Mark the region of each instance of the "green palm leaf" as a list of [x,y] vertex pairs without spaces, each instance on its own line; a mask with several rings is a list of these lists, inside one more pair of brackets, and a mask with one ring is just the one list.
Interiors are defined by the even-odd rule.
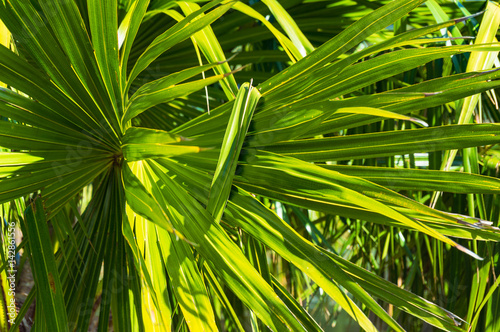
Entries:
[[[0,40],[0,215],[9,225],[18,223],[25,238],[15,246],[21,254],[20,271],[28,259],[35,281],[26,299],[16,296],[21,309],[15,323],[0,320],[0,326],[14,331],[24,321],[35,321],[29,328],[39,331],[183,331],[321,331],[341,322],[340,309],[363,330],[422,330],[425,323],[445,331],[466,331],[468,324],[482,331],[499,322],[496,317],[499,208],[497,202],[499,179],[495,172],[499,121],[494,92],[499,84],[498,71],[491,69],[498,56],[496,4],[489,3],[483,19],[469,13],[479,11],[479,5],[418,0],[372,1],[204,1],[190,2],[122,0],[105,1],[37,0],[0,2]],[[0,276],[4,276],[10,247],[4,240]],[[443,151],[465,149],[462,158],[449,157]],[[433,199],[436,209],[428,206],[434,190],[447,193]],[[1,288],[0,301],[5,304],[10,296]],[[469,122],[474,111],[482,124]],[[491,99],[479,99],[484,91]],[[443,162],[451,167],[439,171]]]

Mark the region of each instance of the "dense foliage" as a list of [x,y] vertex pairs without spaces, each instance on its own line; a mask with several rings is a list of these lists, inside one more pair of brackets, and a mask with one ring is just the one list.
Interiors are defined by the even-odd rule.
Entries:
[[[417,331],[430,328],[452,331],[500,331],[499,248],[499,120],[496,89],[500,84],[497,33],[500,22],[500,7],[496,2],[478,1],[397,0],[391,1],[345,0],[180,1],[160,0],[1,0],[0,5],[0,82],[0,207],[4,219],[0,303],[0,330],[69,331],[320,331],[358,329],[369,331]],[[13,230],[18,229],[16,247],[16,295],[10,290]],[[9,305],[15,299],[19,311],[9,316]]]

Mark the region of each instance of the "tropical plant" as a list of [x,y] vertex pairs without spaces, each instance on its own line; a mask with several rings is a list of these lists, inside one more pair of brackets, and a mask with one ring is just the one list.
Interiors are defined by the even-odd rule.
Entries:
[[[495,90],[499,85],[497,32],[500,21],[500,6],[491,2],[460,3],[417,0],[372,1],[266,0],[260,1],[78,0],[4,1],[0,1],[0,16],[10,37],[0,47],[0,137],[0,201],[5,222],[2,278],[2,331],[15,331],[24,323],[38,331],[143,331],[290,331],[320,331],[343,319],[339,309],[363,330],[419,330],[426,324],[445,331],[492,330],[499,326],[498,258],[499,180],[494,173],[499,154],[495,144],[500,142]],[[24,235],[15,252],[23,251],[17,270],[30,266],[35,282],[14,320],[9,320],[7,305],[14,296],[8,291],[10,227],[14,222]]]

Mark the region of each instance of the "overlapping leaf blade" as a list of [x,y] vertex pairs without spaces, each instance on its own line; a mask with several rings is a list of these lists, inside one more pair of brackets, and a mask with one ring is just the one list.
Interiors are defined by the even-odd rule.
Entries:
[[156,185],[171,208],[166,211],[176,227],[198,245],[196,250],[214,267],[216,272],[240,299],[253,309],[262,321],[273,329],[291,329],[299,331],[304,329],[268,285],[249,263],[241,252],[222,229],[199,203],[186,193],[183,188],[169,178],[156,162],[147,162],[159,180]]
[[232,113],[224,137],[219,158],[211,186],[207,208],[208,212],[213,216],[216,221],[219,221],[222,216],[231,188],[234,175],[242,147],[254,112],[260,97],[260,92],[250,85],[246,83],[241,86],[234,103]]
[[30,251],[32,258],[31,263],[37,286],[37,290],[40,301],[38,304],[45,319],[45,323],[48,329],[59,331],[68,331],[68,320],[64,301],[63,290],[50,240],[49,230],[46,222],[45,213],[41,199],[36,199],[34,203],[26,210],[25,219],[26,224],[25,228],[30,240]]

